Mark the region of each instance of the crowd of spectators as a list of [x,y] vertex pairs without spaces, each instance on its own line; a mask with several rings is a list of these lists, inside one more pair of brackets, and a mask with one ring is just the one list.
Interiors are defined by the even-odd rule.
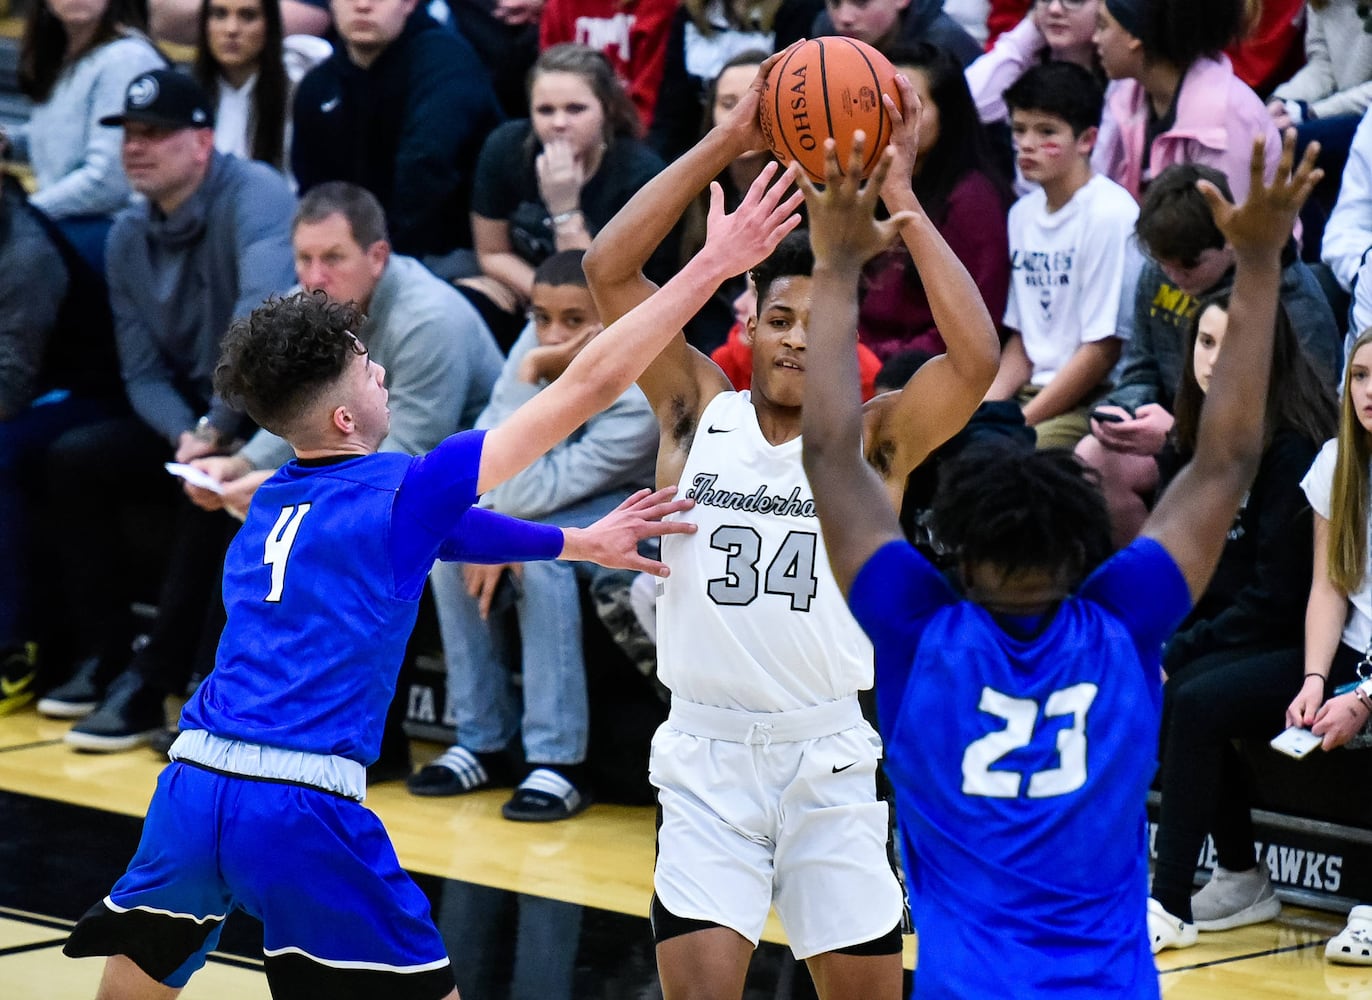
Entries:
[[[29,122],[2,137],[15,171],[0,187],[0,670],[6,681],[0,714],[25,707],[76,721],[66,741],[87,751],[129,750],[167,731],[164,703],[210,669],[223,611],[216,592],[223,553],[254,490],[291,451],[212,394],[212,375],[224,330],[266,298],[301,288],[357,304],[368,319],[356,333],[387,374],[392,428],[381,449],[420,454],[457,429],[488,426],[556,379],[599,327],[580,256],[637,190],[690,147],[739,101],[765,57],[804,35],[845,34],[877,46],[909,78],[924,107],[913,191],[976,282],[1003,334],[1001,372],[973,423],[1017,447],[1068,448],[1099,472],[1117,545],[1128,543],[1191,449],[1213,357],[1221,348],[1234,260],[1196,185],[1242,200],[1255,139],[1264,140],[1270,175],[1286,128],[1321,147],[1325,176],[1283,256],[1279,333],[1265,459],[1211,588],[1168,649],[1155,948],[1186,946],[1201,931],[1272,918],[1280,907],[1255,860],[1231,737],[1272,737],[1288,720],[1312,725],[1335,703],[1357,716],[1372,704],[1334,690],[1368,649],[1367,418],[1372,297],[1372,19],[1355,0],[1265,3],[1255,23],[1240,0],[499,0],[43,0],[27,0],[18,83],[33,104]],[[564,801],[590,801],[582,607],[601,609],[615,640],[650,673],[653,622],[643,580],[549,564],[437,570],[431,580],[446,657],[452,748],[410,777],[415,794],[452,795],[537,774]],[[583,525],[653,478],[656,418],[636,389],[482,503],[501,512],[562,525]],[[944,345],[918,272],[899,243],[867,265],[858,320],[864,380],[893,388]],[[756,301],[746,277],[722,288],[686,331],[744,389]],[[661,283],[704,244],[705,200],[657,247],[646,274]],[[766,161],[752,152],[719,173],[725,209],[733,209]],[[1205,834],[1214,833],[1222,867],[1193,902],[1194,857]],[[546,819],[540,798],[513,797],[510,819]],[[1344,959],[1372,962],[1372,940],[1339,938]],[[213,483],[168,477],[166,462],[188,464]],[[156,602],[154,624],[133,620],[136,599]],[[1330,750],[1355,733],[1325,735]]]

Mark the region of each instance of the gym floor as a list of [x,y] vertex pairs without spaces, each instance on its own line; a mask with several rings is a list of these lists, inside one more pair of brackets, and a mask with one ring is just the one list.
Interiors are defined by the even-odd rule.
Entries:
[[[653,810],[597,805],[571,821],[547,825],[510,823],[498,815],[505,790],[449,799],[416,799],[395,781],[372,788],[367,801],[389,829],[401,859],[429,896],[467,1000],[659,998],[646,911],[651,889]],[[67,960],[59,951],[72,922],[105,894],[131,857],[161,761],[147,749],[112,755],[77,754],[60,741],[68,724],[41,718],[30,708],[0,720],[0,980],[6,1000],[77,1000],[94,996],[101,960]],[[1203,937],[1196,948],[1159,955],[1160,982],[1166,1000],[1299,1000],[1340,996],[1372,1000],[1372,968],[1332,966],[1323,962],[1323,943],[1343,925],[1339,916],[1289,906],[1277,922]],[[269,996],[261,969],[260,927],[240,914],[230,920],[219,951],[181,994],[188,1000],[264,1000]],[[774,918],[753,964],[746,1000],[796,1000],[814,995],[802,966],[792,960]],[[415,743],[416,763],[438,755],[439,745]],[[907,969],[915,965],[915,940],[907,939]]]

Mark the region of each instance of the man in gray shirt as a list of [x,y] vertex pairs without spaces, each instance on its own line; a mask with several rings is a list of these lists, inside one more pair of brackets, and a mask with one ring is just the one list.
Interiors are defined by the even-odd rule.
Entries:
[[[240,415],[214,398],[211,382],[222,335],[232,321],[290,285],[292,270],[288,227],[295,200],[283,177],[267,166],[214,152],[212,104],[196,83],[173,70],[155,70],[135,78],[127,88],[123,113],[100,120],[103,126],[123,128],[122,160],[131,187],[147,199],[117,217],[107,244],[107,272],[122,382],[135,416],[102,422],[64,435],[52,448],[49,462],[51,495],[63,530],[58,546],[75,662],[71,679],[39,701],[39,711],[58,717],[85,718],[66,737],[82,749],[117,750],[138,745],[164,725],[163,698],[173,687],[167,681],[194,660],[215,591],[228,532],[223,516],[206,514],[184,500],[160,465],[233,450],[250,429]],[[124,509],[152,505],[166,524],[170,561],[161,577],[158,619],[150,640],[123,674],[134,630],[130,615],[135,548]]]
[[[472,427],[488,401],[503,360],[486,324],[463,296],[412,258],[391,252],[382,206],[374,194],[348,182],[328,182],[310,190],[302,199],[293,224],[292,239],[299,287],[336,301],[354,303],[367,317],[358,334],[373,360],[385,368],[391,414],[390,429],[379,450],[417,455],[429,451],[451,433]],[[188,485],[186,490],[195,502],[208,510],[224,507],[242,514],[259,484],[294,455],[288,443],[262,429],[233,456],[208,457],[193,463],[223,484],[222,494]]]

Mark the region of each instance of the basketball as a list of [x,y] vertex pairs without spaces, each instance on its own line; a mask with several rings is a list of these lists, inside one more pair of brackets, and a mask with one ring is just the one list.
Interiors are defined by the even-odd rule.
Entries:
[[867,138],[862,174],[866,178],[879,161],[891,135],[891,121],[881,97],[888,93],[900,108],[900,96],[894,82],[895,69],[887,59],[873,47],[855,39],[832,36],[805,41],[774,66],[768,76],[759,114],[760,127],[775,157],[785,165],[795,160],[816,183],[824,181],[824,140],[834,137],[840,169],[846,169],[854,132],[861,129]]

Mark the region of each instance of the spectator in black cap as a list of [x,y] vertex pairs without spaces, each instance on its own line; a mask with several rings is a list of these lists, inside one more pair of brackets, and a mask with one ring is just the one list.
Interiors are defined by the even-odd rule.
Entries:
[[[108,277],[122,380],[136,416],[109,420],[65,434],[54,446],[49,461],[50,488],[59,521],[65,528],[58,549],[71,629],[72,677],[39,701],[39,711],[58,717],[87,717],[66,736],[71,745],[90,750],[122,750],[144,742],[165,726],[163,697],[184,684],[187,665],[194,661],[214,595],[229,530],[227,515],[202,511],[187,501],[161,464],[234,451],[249,430],[241,417],[212,396],[212,379],[221,337],[231,322],[294,283],[289,227],[295,201],[284,178],[268,166],[214,151],[211,101],[192,79],[170,69],[137,76],[128,86],[122,113],[102,119],[102,125],[123,128],[122,160],[131,187],[148,200],[117,217],[107,245]],[[163,508],[172,558],[162,579],[157,625],[127,671],[131,641],[130,542],[123,507]]]

